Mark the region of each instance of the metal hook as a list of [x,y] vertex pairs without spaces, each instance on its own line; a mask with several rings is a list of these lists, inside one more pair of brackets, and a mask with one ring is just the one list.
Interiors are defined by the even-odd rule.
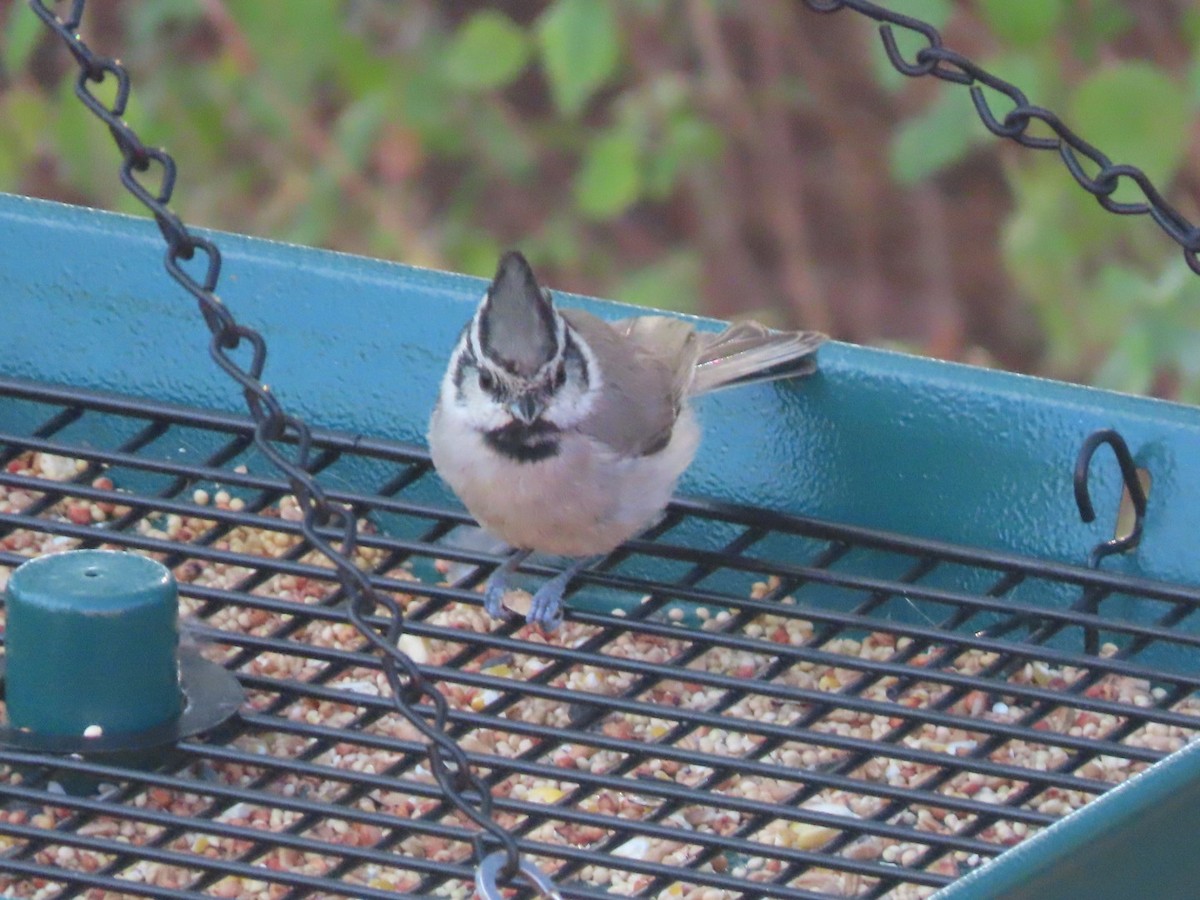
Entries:
[[[1106,443],[1113,449],[1135,512],[1135,522],[1128,535],[1096,544],[1090,555],[1089,565],[1096,569],[1104,556],[1129,550],[1137,546],[1141,539],[1147,500],[1131,453],[1123,437],[1114,429],[1101,429],[1090,434],[1084,442],[1077,456],[1073,479],[1076,503],[1083,523],[1090,523],[1097,519],[1088,484],[1091,461],[1100,445]],[[1097,615],[1104,592],[1088,587],[1071,606],[1070,611]],[[1007,633],[1030,621],[1028,616],[1014,616],[980,633],[992,637]],[[1096,626],[1082,625],[1084,652],[1094,656],[1099,652],[1100,635]],[[1038,627],[1029,637],[1029,643],[1040,644],[1052,637],[1064,626],[1047,622]],[[1011,672],[1018,659],[1014,659],[1006,672]]]
[[1131,499],[1135,514],[1134,524],[1128,535],[1097,544],[1090,555],[1090,565],[1095,569],[1103,557],[1116,553],[1125,552],[1137,546],[1141,540],[1147,501],[1133,457],[1123,437],[1114,429],[1102,429],[1093,433],[1085,440],[1077,458],[1073,482],[1076,502],[1083,522],[1090,524],[1096,517],[1088,486],[1090,463],[1100,444],[1107,443],[1113,450],[1120,468],[1125,488]]
[[[484,900],[500,900],[503,895],[498,887],[497,879],[502,869],[507,863],[507,854],[502,850],[496,850],[481,861],[476,871],[476,889],[478,896]],[[524,878],[528,885],[536,889],[548,900],[562,900],[562,895],[548,876],[529,860],[521,858],[516,875]]]

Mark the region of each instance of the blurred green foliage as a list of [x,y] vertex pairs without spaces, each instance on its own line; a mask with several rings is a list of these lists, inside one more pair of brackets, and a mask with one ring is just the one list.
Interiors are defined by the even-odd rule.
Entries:
[[[518,243],[555,284],[683,312],[753,313],[779,324],[816,324],[857,340],[892,341],[950,356],[970,356],[974,344],[1032,372],[1200,401],[1200,283],[1156,226],[1107,214],[1075,184],[1055,154],[1022,150],[992,137],[979,122],[966,89],[906,78],[889,66],[874,32],[847,12],[821,17],[783,0],[744,5],[715,0],[561,0],[393,4],[360,0],[159,0],[153,3],[91,4],[84,37],[129,65],[135,85],[127,117],[148,142],[168,146],[181,162],[177,203],[188,222],[487,275],[503,247]],[[1200,89],[1200,12],[1183,8],[1161,59],[1139,10],[1148,0],[895,0],[894,7],[944,29],[948,43],[1023,89],[1115,160],[1141,165],[1170,197],[1199,178],[1190,153]],[[22,2],[0,0],[0,188],[140,214],[116,178],[117,162],[105,132],[73,97],[73,69]],[[984,239],[949,224],[941,253],[926,254],[907,203],[932,188],[950,215],[962,205],[960,191],[995,172],[1004,190],[990,205],[999,237],[983,250],[1007,318],[977,314],[981,289],[951,265]],[[1031,317],[1039,336],[1029,341],[988,323]],[[929,306],[928,284],[946,283],[953,302]],[[934,341],[947,313],[961,320],[949,344]],[[845,302],[874,285],[878,303]],[[910,56],[921,42],[901,34],[901,49]],[[1002,117],[1008,100],[987,92]]]
[[[1068,176],[1057,154],[1020,150],[1005,157],[1004,173],[1014,201],[1003,230],[1003,257],[1009,276],[1035,311],[1046,341],[1042,371],[1128,392],[1167,393],[1190,402],[1200,402],[1200,279],[1190,272],[1177,247],[1146,218],[1136,222],[1106,212]],[[1134,27],[1134,10],[1116,0],[1093,0],[1086,15],[1063,0],[978,0],[978,10],[997,42],[994,51],[977,58],[984,67],[1017,84],[1035,104],[1049,108],[1114,162],[1139,165],[1166,196],[1188,157],[1200,94],[1200,60],[1195,33],[1186,42],[1193,60],[1186,78],[1150,60],[1099,59],[1100,51]],[[978,120],[966,91],[949,89],[898,128],[891,149],[891,168],[898,181],[911,184],[961,161],[974,149],[995,141]],[[1144,199],[1127,178],[1113,195],[1116,201],[1133,202]],[[1012,104],[1001,95],[987,88],[985,94],[1000,119]],[[927,0],[934,18],[944,21],[951,13],[949,3]],[[1200,15],[1188,14],[1193,31],[1200,23]],[[1183,211],[1195,220],[1195,205]]]
[[[566,203],[520,241],[535,262],[551,264],[580,258],[588,223],[615,220],[641,199],[668,197],[684,170],[703,167],[721,153],[721,135],[701,115],[678,78],[622,90],[627,53],[614,0],[554,0],[520,23],[500,3],[442,21],[434,5],[364,3],[165,0],[104,10],[109,30],[136,82],[127,117],[148,142],[165,144],[179,156],[185,182],[205,189],[181,189],[189,221],[489,275],[501,248],[502,230],[477,213],[501,179],[511,189],[536,193],[546,160],[575,159]],[[140,215],[138,205],[119,188],[101,127],[70,96],[74,72],[63,68],[53,98],[36,78],[20,78],[45,33],[25,4],[9,3],[3,33],[3,57],[10,82],[0,96],[0,187],[16,191],[51,142],[55,183],[34,191]],[[665,257],[630,272],[630,299],[693,310],[697,288],[694,268]],[[441,164],[443,178],[435,233],[406,227],[394,210],[409,205],[404,179]],[[537,70],[553,102],[552,115],[531,116],[501,97]],[[590,102],[601,91],[620,91],[608,122],[584,116]]]

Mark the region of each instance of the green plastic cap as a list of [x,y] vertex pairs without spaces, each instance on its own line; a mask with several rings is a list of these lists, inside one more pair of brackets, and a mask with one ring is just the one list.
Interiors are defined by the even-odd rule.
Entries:
[[7,588],[6,692],[9,726],[44,735],[108,735],[132,733],[159,726],[179,717],[183,704],[178,665],[178,607],[176,582],[168,569],[151,559],[124,552],[81,550],[37,558],[20,566],[11,576]]

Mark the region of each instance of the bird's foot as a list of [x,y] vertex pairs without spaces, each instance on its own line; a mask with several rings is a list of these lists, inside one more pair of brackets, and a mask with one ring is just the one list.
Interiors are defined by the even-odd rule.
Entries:
[[499,619],[505,617],[503,602],[505,595],[509,588],[507,579],[530,554],[530,550],[516,550],[503,563],[492,572],[486,583],[484,591],[484,608],[491,617]]
[[554,632],[563,620],[563,595],[571,580],[581,571],[594,561],[594,557],[577,560],[566,569],[542,585],[533,596],[530,608],[526,618],[529,623],[537,625],[547,632]]
[[555,632],[563,618],[563,594],[569,580],[564,572],[544,583],[533,596],[530,608],[526,618],[529,623],[537,625],[547,632]]
[[484,591],[484,609],[493,618],[504,618],[503,598],[507,590],[507,579],[500,569],[496,569],[488,579]]

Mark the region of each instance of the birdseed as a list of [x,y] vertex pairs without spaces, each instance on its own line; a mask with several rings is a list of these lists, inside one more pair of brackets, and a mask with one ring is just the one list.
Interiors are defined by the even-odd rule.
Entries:
[[[365,546],[355,562],[378,575],[408,616],[439,636],[404,635],[399,646],[436,679],[452,710],[466,714],[457,739],[492,782],[496,820],[545,852],[533,857],[551,876],[563,862],[554,850],[604,850],[608,864],[573,868],[569,882],[623,897],[645,894],[702,900],[742,897],[745,892],[689,881],[689,871],[836,897],[875,895],[884,873],[902,869],[958,878],[1194,739],[1200,703],[1191,696],[1172,701],[1150,681],[1031,658],[998,674],[997,653],[928,644],[886,630],[828,639],[771,580],[755,584],[751,599],[777,598],[779,614],[724,608],[668,609],[653,628],[567,620],[553,636],[524,625],[506,642],[482,650],[472,640],[502,629],[475,603],[440,603],[405,587],[418,579],[376,547]],[[429,867],[471,865],[470,825],[443,808],[414,727],[388,706],[389,685],[358,631],[328,605],[338,592],[324,558],[303,548],[298,532],[270,524],[297,523],[302,512],[291,496],[259,512],[263,527],[225,526],[220,513],[246,508],[230,491],[197,489],[189,511],[138,518],[136,534],[197,547],[183,559],[145,550],[170,563],[181,586],[185,634],[210,659],[233,667],[246,682],[246,725],[225,755],[219,746],[195,750],[173,779],[134,779],[120,816],[82,813],[70,804],[11,802],[0,809],[0,824],[36,828],[40,839],[0,832],[0,852],[63,872],[106,873],[126,883],[233,898],[283,898],[291,888],[279,875],[337,879],[347,891],[419,892]],[[92,525],[103,548],[103,526],[131,512],[110,478],[88,481],[111,499],[60,498],[38,514],[43,520]],[[0,550],[30,558],[79,547],[81,539],[19,528],[0,538]],[[8,471],[66,483],[87,470],[83,462],[36,452],[11,461]],[[67,888],[52,879],[0,874],[0,896],[22,898],[57,897]],[[42,492],[0,486],[0,513],[35,508]],[[935,885],[905,882],[884,895],[896,899],[932,895]],[[435,896],[471,897],[469,884],[454,878],[434,890]],[[263,577],[255,560],[292,560],[292,570]],[[205,558],[203,545],[239,555],[241,564]],[[9,785],[25,785],[28,771],[0,767]],[[963,686],[962,676],[991,677],[991,691]],[[657,866],[676,868],[679,876],[662,886]],[[153,859],[115,851],[121,847],[154,849]],[[204,875],[215,861],[229,865],[226,877]],[[97,888],[81,893],[90,900],[122,895]],[[93,840],[109,851],[71,841],[66,832]],[[673,678],[650,672],[651,666],[674,668]],[[121,786],[103,785],[98,795],[116,796]],[[0,566],[0,586],[13,569]]]

